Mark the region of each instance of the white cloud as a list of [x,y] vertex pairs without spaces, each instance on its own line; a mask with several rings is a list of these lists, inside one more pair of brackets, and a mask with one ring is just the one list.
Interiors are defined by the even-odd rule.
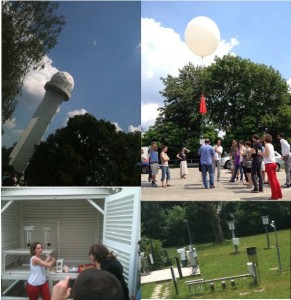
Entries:
[[17,141],[20,135],[24,130],[16,127],[24,127],[26,122],[31,121],[25,117],[32,114],[32,113],[41,102],[45,93],[44,86],[46,82],[50,81],[52,75],[59,71],[58,69],[52,66],[52,60],[47,56],[45,56],[42,61],[44,68],[40,70],[34,70],[31,68],[24,79],[21,96],[18,97],[19,104],[23,107],[25,111],[23,111],[21,117],[19,115],[17,125],[15,117],[9,120],[3,125],[7,132],[3,135],[2,139],[2,143],[8,146],[10,146]]
[[115,125],[116,129],[116,131],[122,131],[124,130],[120,127],[119,126],[117,122],[111,122],[111,124]]
[[[169,75],[177,76],[180,69],[190,62],[195,65],[202,65],[202,58],[193,54],[188,48],[183,38],[176,32],[173,29],[164,27],[158,22],[153,19],[145,18],[141,18],[141,72],[142,116],[142,127],[145,128],[153,124],[157,115],[156,108],[163,105],[163,99],[159,93],[164,88],[160,78]],[[203,65],[207,66],[213,62],[216,55],[220,57],[231,52],[233,48],[239,44],[237,38],[233,38],[228,42],[222,39],[217,50],[211,55],[203,59]]]
[[129,125],[128,130],[128,132],[134,132],[139,131],[140,133],[141,129],[141,125],[139,125],[136,127],[132,125]]
[[290,94],[291,92],[291,79],[290,77],[287,81],[287,82],[289,89]]
[[[233,47],[238,46],[239,44],[239,40],[236,38],[232,38],[231,37],[230,42],[228,42],[224,40],[223,39],[217,51],[217,55],[220,57],[222,57],[228,53],[234,55],[236,54],[232,51]],[[222,50],[224,51],[221,51]]]
[[17,141],[24,130],[22,129],[18,129],[16,128],[17,126],[16,118],[14,116],[12,119],[6,120],[6,121],[3,125],[3,129],[4,133],[2,136],[2,145],[4,145],[8,147],[10,147]]
[[139,43],[135,48],[136,51],[140,53],[141,49],[141,43]]
[[86,111],[88,110],[86,110],[82,108],[82,109],[71,111],[67,113],[68,117],[71,118],[77,115],[83,115],[89,112]]
[[71,111],[67,113],[67,117],[64,121],[64,126],[66,126],[69,119],[70,118],[72,118],[77,115],[83,115],[89,112],[86,111],[88,110],[86,110],[82,108],[82,109]]
[[8,129],[12,129],[16,127],[16,119],[15,117],[13,118],[8,120],[7,119],[3,125],[4,127]]
[[22,90],[21,102],[29,108],[31,107],[35,108],[35,106],[41,102],[45,93],[44,86],[46,82],[50,81],[51,77],[59,70],[52,66],[52,60],[46,56],[43,58],[44,68],[40,70],[35,70],[31,69],[25,78]]
[[146,129],[151,126],[154,125],[156,119],[158,115],[159,114],[158,109],[160,106],[156,103],[143,103],[142,101],[141,108],[141,118],[142,128],[145,129]]

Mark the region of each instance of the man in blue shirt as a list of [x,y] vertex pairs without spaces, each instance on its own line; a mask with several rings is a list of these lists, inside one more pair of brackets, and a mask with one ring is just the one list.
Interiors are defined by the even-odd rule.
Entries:
[[152,177],[152,187],[157,187],[156,180],[156,176],[158,173],[158,161],[159,163],[158,154],[158,148],[156,143],[154,142],[152,142],[151,147],[149,151],[149,159],[151,171]]
[[210,188],[215,188],[214,183],[213,162],[213,157],[215,153],[214,149],[210,146],[210,142],[209,139],[205,139],[205,144],[200,147],[199,151],[201,168],[202,172],[203,182],[205,189],[208,189],[207,172],[209,172],[210,182]]

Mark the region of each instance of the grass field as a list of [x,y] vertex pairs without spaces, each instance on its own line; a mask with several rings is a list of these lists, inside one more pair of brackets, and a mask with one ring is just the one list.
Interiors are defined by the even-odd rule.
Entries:
[[[239,254],[234,254],[234,248],[231,240],[216,245],[212,244],[205,244],[195,245],[198,255],[201,276],[189,277],[177,280],[179,292],[177,296],[173,283],[170,284],[170,294],[167,299],[195,299],[199,298],[214,299],[237,299],[241,298],[248,299],[290,299],[291,294],[290,285],[290,234],[290,230],[277,231],[282,269],[282,273],[279,272],[279,265],[276,247],[275,235],[273,231],[269,233],[271,249],[264,249],[267,247],[266,234],[259,235],[240,238]],[[230,281],[226,281],[227,288],[223,290],[220,282],[215,283],[215,291],[211,292],[209,285],[203,285],[201,290],[190,292],[185,281],[202,278],[205,280],[248,273],[247,268],[248,257],[246,251],[246,247],[256,247],[258,260],[260,279],[260,285],[255,285],[252,277],[248,277],[235,280],[235,287],[231,287]],[[142,285],[142,299],[150,299],[156,284],[156,283]],[[168,248],[168,252],[171,258],[177,256],[176,248]],[[169,285],[169,283],[158,283],[164,285]],[[162,293],[159,298],[162,299]]]

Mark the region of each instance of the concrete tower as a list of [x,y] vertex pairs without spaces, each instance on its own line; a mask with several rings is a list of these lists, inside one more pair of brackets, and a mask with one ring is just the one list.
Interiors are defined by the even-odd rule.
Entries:
[[26,167],[34,151],[34,146],[39,144],[44,134],[52,120],[60,105],[64,100],[68,101],[71,95],[71,92],[74,86],[74,81],[72,76],[66,72],[57,72],[52,77],[50,81],[46,83],[44,87],[46,92],[42,101],[35,112],[31,120],[18,141],[10,155],[10,160],[9,164],[14,167],[14,170],[19,173],[24,173]]

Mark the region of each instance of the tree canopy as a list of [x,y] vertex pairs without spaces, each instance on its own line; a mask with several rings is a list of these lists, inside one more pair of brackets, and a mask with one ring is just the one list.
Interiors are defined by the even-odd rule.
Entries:
[[[200,99],[203,92],[206,100],[207,112],[203,119],[203,138],[208,137],[213,142],[218,136],[219,131],[225,132],[224,140],[228,145],[231,139],[235,138],[239,140],[250,140],[251,136],[255,133],[260,135],[267,132],[274,136],[279,132],[284,132],[286,136],[291,136],[291,95],[288,89],[287,81],[281,76],[279,72],[268,66],[254,63],[247,59],[235,56],[228,55],[221,58],[216,58],[213,64],[206,68],[196,67],[190,63],[179,70],[179,74],[175,77],[170,75],[161,79],[165,88],[160,92],[164,99],[164,106],[159,109],[160,113],[155,123],[143,136],[143,144],[148,145],[154,140],[168,144],[176,152],[181,146],[186,145],[192,149],[198,150],[201,134],[202,116],[199,112]],[[290,120],[283,123],[282,120]]]
[[207,75],[205,79],[205,87],[207,95],[207,104],[209,108],[209,121],[215,123],[219,130],[222,130],[229,134],[235,135],[239,139],[245,140],[255,133],[260,134],[268,132],[274,135],[283,130],[291,134],[291,125],[285,126],[280,126],[276,121],[281,120],[282,115],[281,108],[288,106],[289,118],[291,121],[291,95],[288,91],[288,85],[286,80],[282,78],[279,72],[272,68],[262,64],[255,64],[249,60],[229,55],[222,58],[216,58],[215,63],[207,68]]
[[[286,202],[265,202],[261,203],[255,202],[208,202],[210,201],[200,202],[195,201],[193,202],[142,202],[141,218],[142,228],[142,236],[162,241],[164,247],[182,246],[189,245],[189,238],[186,221],[188,222],[191,236],[193,243],[201,243],[210,242],[215,243],[232,238],[228,225],[229,221],[235,220],[235,228],[236,236],[241,237],[263,233],[265,229],[262,223],[262,216],[269,215],[269,220],[275,220],[278,229],[286,229],[290,228],[290,217],[291,211],[290,203]],[[212,220],[217,216],[217,220]]]
[[[188,229],[189,228],[192,244],[196,248],[199,244],[218,243],[216,237],[221,234],[228,240],[232,239],[232,235],[227,222],[234,220],[236,237],[241,237],[261,234],[265,232],[265,228],[262,222],[262,216],[269,215],[269,222],[275,220],[277,230],[286,229],[290,229],[290,221],[291,207],[289,202],[253,202],[249,201],[245,202],[211,202],[205,201],[181,202],[142,202],[141,217],[141,231],[142,235],[141,244],[141,251],[145,253],[145,257],[152,253],[155,263],[151,268],[156,269],[160,269],[173,264],[172,257],[169,256],[166,248],[173,248],[188,247],[190,240]],[[220,228],[213,229],[214,224],[212,219],[215,214],[219,217]],[[216,231],[223,231],[217,235]],[[213,214],[212,218],[209,214]]]
[[140,186],[140,132],[128,133],[117,131],[115,125],[105,120],[98,120],[90,114],[81,115],[69,119],[66,127],[59,129],[48,137],[46,141],[42,142],[36,147],[33,155],[25,172],[25,179],[28,185],[37,186],[70,186],[74,185],[81,186],[89,185],[122,186]]
[[31,68],[35,69],[44,67],[44,63],[43,58],[56,44],[59,35],[65,22],[63,16],[58,16],[56,13],[59,3],[51,1],[3,1],[2,4],[2,123],[11,118],[17,103],[16,97],[20,95],[25,76]]

